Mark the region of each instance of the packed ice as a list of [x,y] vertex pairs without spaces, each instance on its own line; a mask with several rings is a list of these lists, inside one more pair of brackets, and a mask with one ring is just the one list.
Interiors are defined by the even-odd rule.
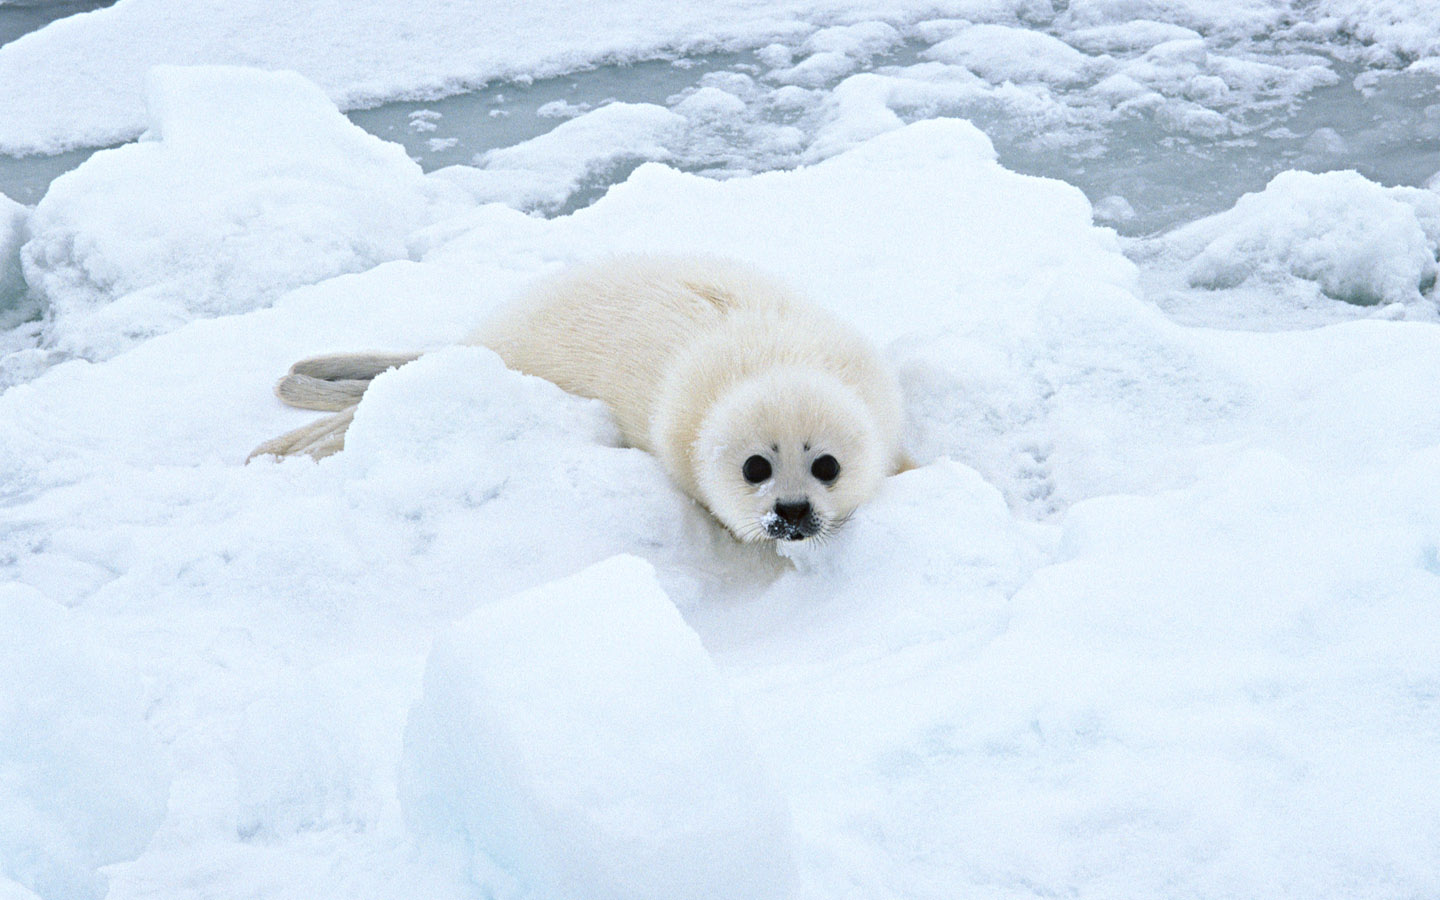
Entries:
[[[0,898],[691,898],[1410,898],[1440,895],[1440,223],[1440,23],[1423,0],[1234,3],[1006,0],[614,3],[605,22],[572,0],[473,13],[443,4],[304,5],[285,17],[249,0],[122,0],[0,45],[0,152],[95,151],[25,204],[0,195]],[[900,379],[913,462],[822,546],[741,545],[671,483],[654,457],[624,445],[604,406],[515,371],[461,338],[530,284],[571,264],[631,251],[736,256],[772,273],[873,338]],[[427,352],[374,381],[337,456],[244,463],[250,448],[315,416],[280,405],[270,387],[296,358],[347,350]],[[394,133],[369,134],[342,111],[383,101]],[[581,88],[631,62],[636,94]],[[476,121],[504,140],[475,143]]]

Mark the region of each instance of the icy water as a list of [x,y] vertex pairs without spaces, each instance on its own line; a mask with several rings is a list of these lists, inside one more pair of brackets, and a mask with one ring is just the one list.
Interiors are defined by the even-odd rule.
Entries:
[[[1080,128],[1057,148],[1054,134],[1042,134],[983,103],[959,111],[991,135],[1005,166],[1024,173],[1063,179],[1082,188],[1097,206],[1097,217],[1126,235],[1148,235],[1230,207],[1241,194],[1262,188],[1276,173],[1292,167],[1316,172],[1349,168],[1385,185],[1422,185],[1440,170],[1440,76],[1399,72],[1363,75],[1359,69],[1336,66],[1337,83],[1312,89],[1251,134],[1213,138],[1174,133],[1150,116],[1125,116],[1101,129]],[[434,101],[394,103],[349,113],[351,119],[371,133],[402,144],[427,171],[449,165],[474,164],[482,153],[539,136],[571,117],[613,101],[673,105],[699,86],[728,78],[758,79],[763,69],[750,54],[723,54],[673,61],[660,60],[605,67],[527,83],[507,83]],[[676,166],[712,175],[742,174],[760,168],[792,168],[799,158],[753,151],[756,127],[804,123],[804,113],[755,105],[754,116],[746,125],[718,134],[700,152],[677,153]],[[54,178],[83,162],[94,150],[82,150],[56,156],[0,157],[0,191],[23,204],[36,204]],[[565,212],[586,204],[602,193],[608,183],[588,185],[567,204]],[[910,63],[914,47],[876,62],[878,71]],[[628,167],[606,173],[611,180],[624,178]]]
[[27,0],[0,5],[0,46],[8,43],[51,22],[77,14],[111,6],[116,0]]
[[[1083,189],[1096,206],[1096,218],[1129,236],[1150,235],[1229,207],[1244,193],[1261,189],[1276,173],[1293,168],[1315,172],[1352,168],[1380,184],[1420,186],[1440,172],[1440,73],[1372,72],[1325,58],[1309,47],[1307,58],[1328,68],[1335,78],[1293,98],[1267,96],[1263,87],[1220,137],[1177,128],[1155,109],[1114,115],[1084,96],[1093,86],[1055,84],[1049,88],[1071,119],[1063,123],[1023,116],[991,94],[933,109],[899,112],[907,120],[937,114],[964,116],[990,135],[1005,166],[1020,172],[1063,179]],[[784,66],[762,52],[718,54],[608,66],[526,83],[506,83],[438,100],[394,103],[349,113],[351,119],[369,132],[404,145],[425,170],[483,163],[483,153],[540,136],[568,119],[615,101],[676,106],[698,89],[717,86],[746,103],[742,116],[692,129],[669,162],[679,168],[718,177],[794,167],[809,161],[801,148],[766,140],[776,129],[793,128],[808,144],[825,122],[824,100],[851,69],[809,84],[802,103],[776,103],[777,72]],[[84,162],[94,148],[54,156],[0,157],[0,192],[28,206],[38,202],[53,179]],[[0,6],[0,44],[62,17],[110,5],[94,0]],[[869,57],[858,70],[904,77],[926,59],[928,45],[914,40]],[[634,167],[613,165],[581,187],[559,213],[585,206]]]
[[79,150],[53,155],[35,155],[23,157],[0,156],[0,192],[20,203],[33,206],[41,199],[54,179],[79,166],[100,148]]
[[[49,156],[34,156],[17,158],[0,155],[0,192],[23,204],[32,205],[38,202],[53,179],[81,164],[93,153],[92,149]],[[115,0],[35,0],[31,2],[7,3],[0,6],[0,46],[9,43],[54,21],[114,5]]]
[[720,54],[676,61],[656,60],[600,68],[525,84],[510,83],[434,101],[392,103],[370,109],[350,111],[349,118],[374,135],[403,144],[426,171],[454,164],[474,164],[476,156],[490,149],[508,146],[539,136],[566,119],[610,102],[662,103],[696,84],[707,74],[750,66],[748,54]]
[[[1098,207],[1096,216],[1126,235],[1148,235],[1229,208],[1242,194],[1261,189],[1277,173],[1291,168],[1319,172],[1350,168],[1381,184],[1419,186],[1440,171],[1440,75],[1393,72],[1363,76],[1359,68],[1336,66],[1337,83],[1313,89],[1254,134],[1210,139],[1173,133],[1151,116],[1124,118],[1102,131],[1079,130],[1063,149],[982,103],[962,112],[993,139],[1003,165],[1022,173],[1058,178],[1079,186]],[[568,116],[615,100],[672,105],[707,77],[728,74],[752,77],[761,70],[748,55],[731,54],[672,62],[656,61],[599,69],[522,85],[502,85],[433,102],[399,102],[348,114],[367,131],[403,144],[426,171],[453,164],[475,164],[480,154],[543,134]],[[677,168],[714,175],[743,174],[753,169],[715,164],[727,157],[711,147],[706,155],[677,161]],[[756,161],[743,145],[754,133],[741,128],[730,135],[735,143],[729,158]],[[791,124],[795,114],[761,111],[764,124]],[[773,157],[764,168],[790,168],[795,161]],[[909,63],[912,51],[891,57],[894,65]]]
[[[1316,88],[1303,97],[1290,115],[1256,135],[1210,140],[1172,135],[1148,118],[1123,121],[1106,135],[1100,155],[1088,157],[1033,150],[1025,139],[990,129],[1002,162],[1009,168],[1030,174],[1057,177],[1079,186],[1097,205],[1112,196],[1124,197],[1134,211],[1133,218],[1112,218],[1108,223],[1125,235],[1148,235],[1230,208],[1242,194],[1262,189],[1277,173],[1291,168],[1314,172],[1352,169],[1383,185],[1421,186],[1440,170],[1440,77],[1405,73],[1386,74],[1365,91],[1354,86],[1358,71],[1342,71],[1338,84]],[[1102,204],[1096,215],[1102,219],[1107,211]]]

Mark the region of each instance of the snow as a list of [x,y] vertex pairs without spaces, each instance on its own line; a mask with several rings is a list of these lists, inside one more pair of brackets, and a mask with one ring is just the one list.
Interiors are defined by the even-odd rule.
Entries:
[[37,895],[31,892],[18,883],[0,876],[0,897],[4,900],[37,900]]
[[1435,286],[1440,255],[1440,194],[1432,190],[1378,185],[1349,170],[1315,174],[1290,170],[1279,175],[1262,191],[1243,196],[1231,210],[1184,226],[1154,241],[1150,250],[1166,260],[1162,270],[1175,273],[1189,286],[1216,295],[1240,293],[1251,306],[1256,293],[1269,295],[1262,302],[1279,309],[1323,308],[1329,300],[1364,306],[1384,306],[1398,315],[1433,317],[1435,304],[1428,296]]
[[582,895],[600,900],[705,898],[734,894],[763,899],[788,897],[793,877],[788,814],[746,739],[726,688],[695,632],[686,625],[659,585],[649,564],[632,556],[617,556],[578,574],[484,607],[443,632],[427,662],[424,692],[406,727],[401,791],[407,817],[420,833],[453,842],[485,872],[507,872],[518,895],[556,898]]
[[1311,173],[1289,172],[1276,177],[1262,193],[1243,196],[1232,211],[1178,231],[1171,238],[1179,248],[1193,242],[1204,245],[1189,267],[1189,278],[1192,285],[1214,288],[1231,286],[1277,268],[1316,284],[1329,297],[1357,304],[1423,303],[1423,293],[1435,285],[1440,244],[1440,197],[1431,191],[1406,188],[1382,188],[1353,172]]
[[99,898],[105,896],[106,880],[99,867],[138,856],[166,813],[170,775],[166,756],[145,721],[144,693],[132,667],[109,648],[104,633],[82,615],[59,607],[34,588],[11,582],[0,589],[0,683],[6,687],[0,702],[0,887],[8,879],[19,884],[5,891],[24,898],[24,887],[43,897]]
[[225,67],[159,68],[152,71],[148,93],[150,124],[146,140],[97,153],[77,169],[58,179],[30,216],[30,239],[23,249],[25,277],[50,310],[43,345],[63,353],[102,358],[198,317],[237,313],[264,306],[289,289],[406,256],[405,236],[435,218],[445,193],[396,147],[370,136],[347,121],[315,87],[294,74]]
[[1315,11],[1316,17],[1328,27],[1353,34],[1368,45],[1367,52],[1373,60],[1384,63],[1415,58],[1432,59],[1440,55],[1440,25],[1426,0],[1383,0],[1376,2],[1361,0],[1323,0]]
[[[519,31],[519,8],[479,22],[443,7],[269,8],[127,0],[0,48],[0,73],[30,98],[0,98],[5,147],[39,147],[149,132],[62,177],[34,209],[0,203],[0,260],[16,261],[47,317],[4,332],[0,425],[0,897],[436,897],[676,896],[827,898],[1132,897],[1402,898],[1440,894],[1440,618],[1440,326],[1435,283],[1440,194],[1344,172],[1282,174],[1223,213],[1155,237],[1127,240],[1094,222],[1143,218],[1144,193],[1110,191],[1094,208],[1077,186],[1011,171],[985,129],[1025,128],[1066,145],[1094,123],[1154,114],[1138,142],[1239,134],[1336,70],[1290,44],[1365,29],[1374,59],[1427,53],[1434,19],[1405,4],[1323,3],[1312,20],[1291,22],[1283,5],[1083,0],[1058,13],[1042,3],[618,5],[609,24],[578,35],[564,2],[534,7],[530,43],[481,38]],[[775,550],[738,544],[618,435],[603,406],[505,369],[488,349],[450,345],[533,281],[568,264],[636,250],[734,255],[770,271],[874,338],[901,378],[914,470],[893,477],[828,544]],[[606,58],[725,44],[765,48],[748,70],[711,71],[661,102],[551,105],[548,134],[426,176],[399,146],[365,135],[340,116],[335,102],[446,90],[506,71],[536,78]],[[433,351],[376,379],[336,457],[242,464],[258,442],[314,418],[275,402],[269,388],[295,358],[354,349]],[[146,69],[154,55],[194,53],[308,74],[224,66]],[[442,137],[450,107],[399,120],[422,141]],[[987,36],[1013,49],[980,77]],[[811,61],[825,77],[790,81],[780,73]],[[1317,154],[1336,143],[1309,127]]]

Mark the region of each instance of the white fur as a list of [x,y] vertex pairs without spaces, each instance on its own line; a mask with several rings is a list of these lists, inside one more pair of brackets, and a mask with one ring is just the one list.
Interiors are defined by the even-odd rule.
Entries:
[[[576,269],[542,284],[472,334],[466,342],[493,348],[512,369],[546,378],[569,392],[605,401],[628,443],[657,455],[675,482],[743,540],[826,536],[872,495],[881,479],[902,467],[900,398],[896,381],[870,345],[850,328],[754,270],[734,262],[691,258],[624,257]],[[369,377],[410,357],[369,355],[318,358],[300,362],[276,389],[281,398],[355,404]],[[341,447],[350,410],[262,445],[255,453],[324,455]],[[775,504],[808,504],[812,512],[802,526],[786,527]],[[840,476],[827,485],[811,473],[813,461],[827,453],[839,462]],[[746,460],[756,455],[766,458],[772,476],[754,485],[741,474]],[[309,383],[334,381],[333,390]]]

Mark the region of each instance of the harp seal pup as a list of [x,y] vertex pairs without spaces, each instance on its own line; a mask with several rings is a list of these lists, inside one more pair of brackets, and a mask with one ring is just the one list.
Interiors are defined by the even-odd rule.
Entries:
[[[707,258],[631,256],[576,268],[542,283],[484,323],[465,342],[494,350],[509,368],[548,379],[567,391],[607,403],[627,444],[655,454],[673,481],[742,541],[823,539],[840,527],[888,475],[909,467],[901,451],[902,412],[898,382],[872,346],[856,331],[764,275],[738,262]],[[325,456],[343,448],[344,431],[372,377],[419,354],[350,354],[302,359],[276,386],[277,395],[289,405],[340,412],[259,446],[252,454]]]

